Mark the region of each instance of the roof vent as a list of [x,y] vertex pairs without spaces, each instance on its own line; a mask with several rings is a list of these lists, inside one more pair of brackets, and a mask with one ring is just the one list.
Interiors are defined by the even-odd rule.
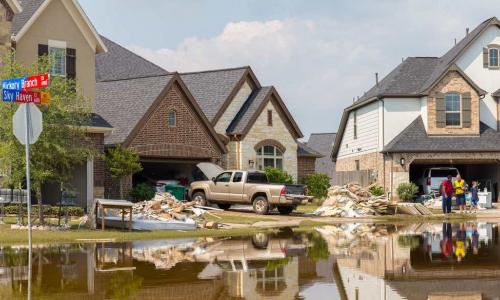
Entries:
[[378,89],[379,86],[378,73],[375,73],[376,86]]
[[454,45],[458,44],[457,43],[457,39],[455,37],[454,41]]
[[466,31],[466,35],[467,37],[469,33],[469,29],[467,26]]

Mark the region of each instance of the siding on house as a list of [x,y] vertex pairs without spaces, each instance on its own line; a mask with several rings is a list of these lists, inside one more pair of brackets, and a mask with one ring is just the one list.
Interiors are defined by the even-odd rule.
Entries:
[[421,111],[421,103],[419,98],[385,98],[384,101],[384,146],[394,139],[394,138],[420,115]]
[[216,124],[215,127],[216,132],[222,134],[226,134],[226,131],[230,124],[236,116],[239,111],[252,92],[252,89],[250,85],[247,80],[241,87]]
[[79,83],[85,97],[94,101],[95,97],[95,57],[96,49],[92,48],[70,14],[61,1],[51,1],[42,13],[36,20],[26,33],[16,44],[16,60],[26,65],[30,65],[38,59],[38,44],[47,45],[49,40],[65,41],[68,48],[76,49],[76,79]]
[[378,103],[376,102],[362,107],[356,110],[357,126],[357,139],[354,138],[354,110],[350,113],[339,151],[338,157],[339,159],[351,156],[365,154],[377,151],[378,147],[379,133],[379,122]]
[[488,92],[480,102],[480,121],[492,128],[497,128],[497,113],[496,102],[491,95],[495,91],[500,87],[500,70],[498,69],[484,68],[482,54],[483,48],[491,44],[495,44],[500,45],[500,29],[496,26],[491,26],[485,30],[485,32],[476,39],[466,51],[461,55],[457,61],[457,65],[480,87]]

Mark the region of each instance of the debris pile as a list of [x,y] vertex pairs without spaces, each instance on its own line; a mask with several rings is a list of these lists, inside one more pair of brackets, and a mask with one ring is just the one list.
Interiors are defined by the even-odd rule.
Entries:
[[381,196],[373,196],[368,190],[363,188],[358,183],[351,183],[342,187],[336,186],[330,188],[328,192],[328,197],[323,203],[321,207],[316,210],[314,214],[319,216],[342,217],[356,217],[376,215],[383,215],[394,214],[394,210],[395,206],[387,199],[385,195]]
[[187,213],[194,204],[194,202],[182,202],[177,200],[174,196],[166,192],[164,193],[156,193],[154,199],[135,203],[132,209],[133,215],[144,219],[150,219],[154,220],[165,221],[173,219],[182,221],[187,219],[189,217]]
[[[207,211],[212,210],[222,211],[219,209],[201,206],[197,206],[195,202],[186,202],[178,200],[171,194],[167,192],[157,192],[153,199],[135,203],[132,208],[133,220],[155,220],[164,222],[173,221],[180,221],[188,223],[197,223],[199,228],[218,229],[221,225],[220,223],[205,220],[205,213],[219,219],[221,218]],[[121,218],[121,210],[117,209],[110,209],[105,211],[107,214]],[[125,213],[125,219],[128,219],[128,213]]]

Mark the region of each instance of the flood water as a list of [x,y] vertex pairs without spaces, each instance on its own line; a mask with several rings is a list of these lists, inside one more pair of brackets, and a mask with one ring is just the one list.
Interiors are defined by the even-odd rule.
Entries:
[[[290,229],[283,229],[277,234],[258,234],[248,237],[212,238],[142,241],[122,243],[91,243],[38,246],[33,250],[33,266],[32,291],[33,299],[204,299],[431,299],[500,299],[500,251],[498,226],[494,223],[470,223],[457,224],[440,223],[393,225],[346,224],[320,227],[307,232],[295,232]],[[0,252],[0,299],[26,299],[28,284],[28,249],[24,246],[2,246]]]

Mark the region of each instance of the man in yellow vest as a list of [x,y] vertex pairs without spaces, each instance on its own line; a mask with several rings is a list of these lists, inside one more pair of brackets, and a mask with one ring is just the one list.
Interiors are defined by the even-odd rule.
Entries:
[[461,177],[460,175],[457,175],[456,180],[454,183],[454,187],[457,205],[458,205],[460,209],[460,213],[463,213],[465,210],[465,182]]

